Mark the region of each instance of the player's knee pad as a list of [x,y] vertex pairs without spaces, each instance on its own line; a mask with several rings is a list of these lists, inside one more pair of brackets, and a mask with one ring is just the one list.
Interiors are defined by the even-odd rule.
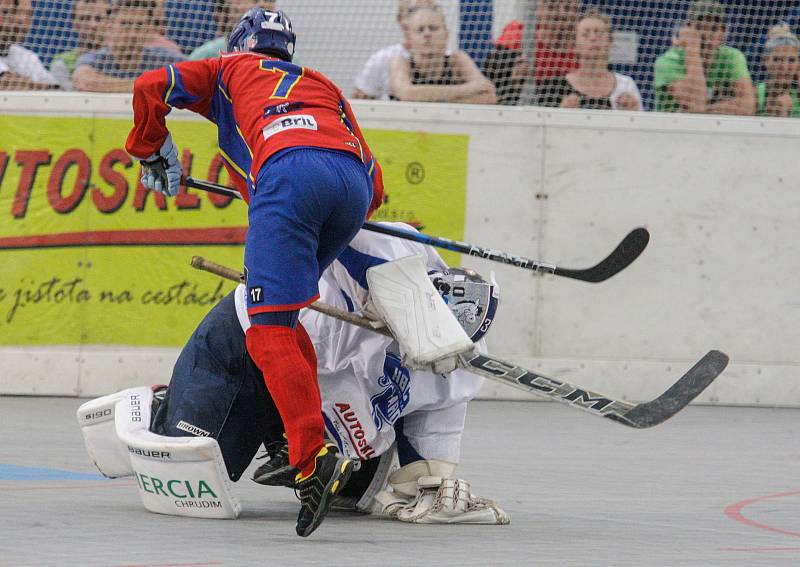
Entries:
[[171,515],[210,518],[236,518],[242,507],[232,493],[230,483],[219,446],[215,439],[208,437],[166,437],[149,432],[153,391],[147,387],[131,389],[84,404],[77,412],[87,449],[92,459],[104,475],[113,477],[134,475],[143,505],[151,512]]

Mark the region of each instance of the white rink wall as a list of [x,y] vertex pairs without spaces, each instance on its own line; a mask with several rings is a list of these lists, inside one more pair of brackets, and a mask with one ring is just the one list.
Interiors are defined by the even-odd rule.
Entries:
[[[601,112],[393,103],[354,103],[363,127],[470,135],[466,241],[569,267],[588,267],[606,256],[632,227],[646,226],[652,239],[644,254],[624,272],[599,285],[531,273],[468,257],[462,263],[485,273],[495,269],[504,296],[489,342],[492,353],[600,392],[632,400],[650,399],[664,390],[708,350],[715,347],[731,355],[731,366],[699,400],[704,403],[800,406],[800,197],[800,122],[795,120]],[[0,393],[95,396],[128,386],[167,381],[177,350],[104,347],[0,348]],[[128,116],[130,96],[42,95],[0,94],[0,113]],[[484,397],[530,398],[502,385],[486,384]]]

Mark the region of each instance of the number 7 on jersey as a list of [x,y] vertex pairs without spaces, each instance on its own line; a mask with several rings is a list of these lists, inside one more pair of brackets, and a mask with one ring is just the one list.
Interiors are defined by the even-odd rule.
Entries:
[[280,74],[281,75],[275,88],[269,99],[287,99],[293,89],[303,76],[303,68],[283,61],[275,60],[261,60],[260,65],[261,70]]

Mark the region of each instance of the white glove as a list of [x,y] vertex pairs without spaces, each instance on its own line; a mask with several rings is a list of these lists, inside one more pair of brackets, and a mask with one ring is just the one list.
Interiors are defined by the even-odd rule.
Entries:
[[470,491],[470,483],[462,479],[431,476],[423,476],[418,479],[418,492],[415,499],[395,512],[395,518],[403,522],[425,524],[479,524],[502,525],[511,523],[508,514],[494,501],[474,496]]
[[155,153],[146,159],[141,161],[142,167],[142,175],[141,182],[147,189],[163,193],[169,196],[174,196],[179,193],[182,173],[182,168],[178,156],[178,152],[169,133],[160,149]]

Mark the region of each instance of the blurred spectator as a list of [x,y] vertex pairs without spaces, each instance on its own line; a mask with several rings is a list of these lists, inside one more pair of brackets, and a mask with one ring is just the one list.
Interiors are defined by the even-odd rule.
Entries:
[[32,7],[31,0],[0,0],[0,90],[28,90],[58,88],[57,82],[55,78],[44,66],[36,54],[20,45],[25,39],[31,27],[32,15]]
[[695,0],[689,9],[687,23],[680,28],[674,40],[674,46],[656,60],[655,67],[656,111],[668,112],[716,113],[721,114],[754,115],[755,110],[755,93],[745,57],[741,51],[723,44],[727,26],[727,17],[723,5],[715,0]]
[[783,23],[770,29],[764,49],[764,64],[767,71],[767,81],[759,84],[757,88],[757,113],[761,115],[787,117],[800,117],[800,100],[798,96],[798,82],[800,70],[800,41],[787,24]]
[[78,58],[88,52],[102,48],[105,35],[107,32],[108,4],[107,0],[77,0],[73,6],[72,16],[73,28],[77,36],[78,47],[70,51],[63,52],[55,56],[50,66],[50,71],[57,80],[62,89],[69,90],[73,88],[71,78],[76,66]]
[[493,84],[485,78],[466,52],[459,50],[451,54],[447,49],[448,33],[444,17],[439,9],[423,7],[411,10],[406,19],[410,58],[400,54],[391,62],[390,73],[390,92],[395,99],[406,101],[455,102],[482,104],[494,104],[496,100]]
[[110,32],[108,39],[108,46],[85,54],[78,59],[73,77],[73,83],[76,89],[84,91],[105,92],[132,92],[134,79],[146,71],[162,67],[186,59],[182,55],[173,51],[156,47],[145,47],[153,32],[154,16],[157,5],[156,0],[119,0],[113,4],[109,18]]
[[406,22],[407,17],[412,10],[425,7],[436,8],[437,4],[432,0],[399,0],[396,20],[402,31],[404,42],[390,45],[379,50],[371,55],[355,80],[355,86],[352,98],[361,99],[373,99],[386,100],[390,99],[389,84],[390,65],[395,58],[399,56],[409,57],[408,49],[409,45],[408,28]]
[[482,68],[484,73],[495,85],[499,104],[518,105],[523,85],[529,78],[533,78],[535,86],[547,79],[565,76],[569,72],[577,68],[578,64],[573,51],[573,34],[580,2],[576,0],[538,0],[536,16],[535,43],[535,50],[532,61],[527,55],[522,54],[523,47],[524,27],[520,21],[510,21],[495,42],[495,46],[484,62]]
[[[181,47],[175,42],[167,37],[167,31],[166,6],[167,0],[155,0],[155,5],[153,16],[153,27],[147,38],[146,47],[159,48],[173,51],[177,53],[182,53]],[[115,0],[110,2],[114,4]]]
[[609,59],[612,43],[612,30],[609,17],[605,14],[598,11],[591,11],[580,18],[577,23],[575,37],[575,53],[580,67],[562,77],[542,80],[532,103],[538,106],[559,106],[565,108],[607,109],[624,110],[642,110],[641,96],[635,81],[629,76],[611,72],[608,68]]
[[227,52],[227,37],[242,16],[252,7],[260,6],[268,10],[275,10],[277,4],[273,1],[233,0],[214,0],[213,5],[213,16],[218,32],[218,37],[205,43],[193,51],[189,57],[190,61],[218,57],[220,52]]

